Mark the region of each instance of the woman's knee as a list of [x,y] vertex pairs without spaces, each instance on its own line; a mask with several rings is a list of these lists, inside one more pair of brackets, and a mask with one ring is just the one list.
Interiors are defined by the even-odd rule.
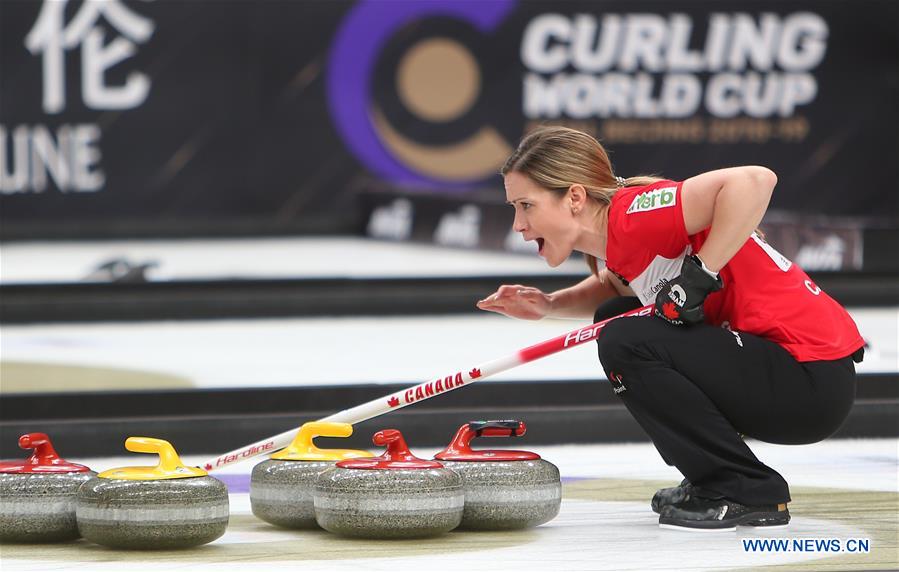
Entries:
[[599,358],[605,369],[620,369],[627,364],[634,361],[636,348],[648,338],[646,334],[648,320],[655,320],[651,316],[641,318],[623,318],[612,321],[602,328],[597,341]]

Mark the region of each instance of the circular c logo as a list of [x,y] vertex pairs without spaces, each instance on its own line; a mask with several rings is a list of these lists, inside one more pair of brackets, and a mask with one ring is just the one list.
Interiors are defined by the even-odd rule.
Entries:
[[[369,0],[359,3],[348,13],[337,32],[329,60],[326,89],[330,110],[338,131],[347,146],[372,171],[392,182],[458,188],[493,174],[513,149],[493,127],[483,126],[465,140],[443,145],[426,145],[407,138],[393,127],[371,97],[372,76],[380,51],[396,30],[412,20],[435,16],[451,17],[468,22],[484,34],[492,30],[508,15],[516,0],[496,0],[489,2],[426,2],[408,1],[378,2]],[[434,122],[450,121],[467,111],[475,102],[480,90],[481,79],[476,60],[463,44],[447,38],[432,37],[421,41],[410,48],[401,60],[398,70],[398,93],[403,104],[411,113],[424,120]]]
[[819,287],[811,282],[810,280],[805,280],[804,283],[805,287],[814,295],[819,295],[821,291]]
[[683,288],[679,285],[675,284],[671,289],[669,296],[680,308],[685,304],[686,300],[686,294]]

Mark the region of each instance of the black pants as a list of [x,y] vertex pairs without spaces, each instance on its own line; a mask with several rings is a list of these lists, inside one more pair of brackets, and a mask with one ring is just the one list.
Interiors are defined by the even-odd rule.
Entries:
[[[613,388],[669,465],[676,466],[703,497],[728,499],[749,505],[767,505],[790,501],[789,488],[782,476],[758,460],[741,438],[741,434],[766,442],[782,444],[802,444],[818,442],[835,433],[847,416],[855,397],[855,367],[850,357],[832,361],[798,362],[781,346],[758,336],[705,325],[686,328],[671,325],[658,318],[650,316],[614,320],[603,329],[598,340],[599,358]],[[636,298],[615,298],[599,307],[595,322],[640,306]]]

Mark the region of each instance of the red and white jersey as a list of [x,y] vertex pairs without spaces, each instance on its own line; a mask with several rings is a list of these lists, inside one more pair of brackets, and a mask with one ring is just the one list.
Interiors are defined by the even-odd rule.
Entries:
[[[703,306],[707,323],[757,335],[780,344],[800,362],[839,359],[850,355],[865,344],[856,325],[844,308],[813,283],[805,272],[754,233],[720,272],[725,287],[708,296]],[[681,195],[682,182],[660,181],[647,186],[623,188],[614,195],[609,213],[606,267],[630,286],[644,305],[653,303],[659,290],[670,280],[678,276],[685,256],[698,251],[708,236],[709,230],[688,236],[683,215]]]

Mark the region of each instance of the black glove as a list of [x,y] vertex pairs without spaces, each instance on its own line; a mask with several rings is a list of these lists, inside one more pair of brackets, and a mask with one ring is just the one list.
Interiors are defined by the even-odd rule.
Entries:
[[696,255],[686,256],[683,262],[680,275],[665,285],[657,294],[654,311],[655,315],[674,325],[682,326],[699,324],[704,321],[703,303],[708,295],[722,288],[724,283],[719,276],[714,277],[704,270],[701,260]]

